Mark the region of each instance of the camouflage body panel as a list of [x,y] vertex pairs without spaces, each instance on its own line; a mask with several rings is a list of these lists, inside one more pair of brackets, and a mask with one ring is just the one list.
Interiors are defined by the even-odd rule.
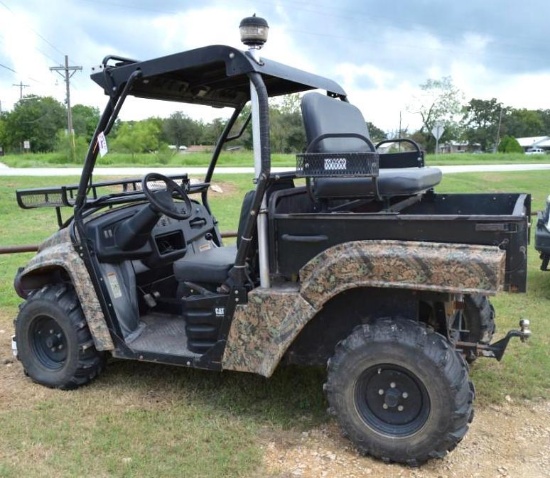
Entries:
[[232,322],[222,363],[224,369],[252,372],[269,377],[274,371],[284,353],[308,321],[312,319],[328,300],[345,290],[358,287],[381,287],[456,293],[467,293],[492,295],[503,288],[505,267],[505,252],[496,247],[487,246],[399,241],[355,241],[331,247],[311,260],[300,272],[301,286],[290,288],[253,289],[248,295],[249,303],[237,306]]
[[318,311],[302,298],[297,287],[289,288],[280,288],[274,287],[270,289],[256,288],[248,294],[248,304],[238,305],[233,318],[222,362],[223,369],[257,373],[267,377],[271,376],[284,353],[301,329]]
[[329,248],[309,261],[300,271],[301,295],[316,308],[320,308],[329,299],[347,289],[359,287],[398,288],[405,289],[457,293],[492,295],[503,288],[505,269],[505,252],[494,246],[489,246],[383,240],[381,241],[358,241],[345,243]]
[[53,235],[41,244],[38,252],[25,267],[20,276],[23,285],[35,273],[53,268],[63,268],[69,274],[93,337],[96,350],[113,350],[114,346],[107,324],[88,272],[83,261],[73,246],[68,228],[64,228]]

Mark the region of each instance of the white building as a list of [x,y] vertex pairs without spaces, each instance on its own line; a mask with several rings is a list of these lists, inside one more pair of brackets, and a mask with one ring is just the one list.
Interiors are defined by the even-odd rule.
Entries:
[[546,152],[550,152],[550,136],[539,136],[535,137],[516,138],[518,142],[525,152],[532,150],[536,150],[541,149]]

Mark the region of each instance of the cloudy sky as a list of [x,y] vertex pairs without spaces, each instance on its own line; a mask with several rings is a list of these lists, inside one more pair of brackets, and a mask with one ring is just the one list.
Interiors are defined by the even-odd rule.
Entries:
[[[418,96],[419,86],[427,80],[450,76],[466,98],[497,99],[509,107],[550,110],[550,36],[549,32],[550,4],[549,0],[338,0],[73,0],[0,0],[0,99],[2,110],[11,110],[21,93],[20,83],[24,94],[50,95],[62,102],[66,96],[63,78],[49,67],[62,65],[67,54],[71,65],[84,67],[71,80],[71,102],[103,107],[105,101],[101,89],[89,80],[90,69],[108,54],[147,59],[210,44],[225,44],[240,47],[238,26],[241,19],[254,13],[267,19],[270,26],[269,42],[261,53],[266,57],[332,78],[344,86],[352,103],[359,106],[367,120],[387,131],[398,129],[400,112],[404,127],[418,127],[418,117],[407,108]],[[158,113],[141,108],[132,110],[131,115],[147,117]]]

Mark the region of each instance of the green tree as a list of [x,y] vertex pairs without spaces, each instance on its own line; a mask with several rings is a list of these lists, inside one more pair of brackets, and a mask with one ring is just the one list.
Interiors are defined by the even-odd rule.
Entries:
[[30,141],[31,152],[49,152],[55,149],[58,131],[66,127],[66,110],[64,106],[52,97],[42,97],[31,95],[23,98],[16,104],[12,112],[8,113],[5,120],[5,136],[6,146],[15,149],[20,148],[23,142],[27,140]]
[[89,142],[92,138],[100,117],[100,112],[98,108],[77,104],[72,107],[72,118],[75,135],[82,137]]
[[495,145],[500,135],[499,127],[502,130],[501,120],[507,113],[509,109],[504,107],[502,103],[498,102],[496,98],[489,100],[476,99],[474,98],[469,101],[464,110],[463,123],[464,121],[464,136],[470,145],[479,144],[483,152],[492,149]]
[[379,128],[371,122],[367,122],[367,127],[369,131],[369,134],[371,139],[375,144],[386,139],[387,139],[387,135],[383,130]]
[[416,130],[412,135],[408,136],[408,137],[419,145],[420,149],[425,151],[427,150],[426,137],[420,130]]
[[295,153],[303,151],[306,146],[306,139],[302,119],[300,106],[301,102],[301,98],[297,93],[291,95],[287,95],[272,102],[270,106],[270,134],[271,148],[273,152],[284,153]]
[[61,153],[62,157],[57,160],[63,163],[70,163],[74,162],[82,164],[84,161],[88,149],[89,141],[82,136],[75,135],[71,137],[68,136],[66,130],[59,130],[57,134],[55,152]]
[[6,122],[5,118],[6,114],[4,113],[0,113],[0,148],[2,148],[2,152],[5,152],[4,147],[5,149],[6,141],[6,132],[5,130],[6,126]]
[[540,116],[543,126],[544,135],[550,135],[550,110],[546,109],[547,110],[537,110]]
[[297,112],[293,113],[283,113],[279,108],[270,107],[270,125],[271,123],[270,134],[271,148],[273,152],[284,153],[294,153],[302,151],[306,145],[305,131],[304,131],[301,114]]
[[178,111],[170,115],[170,117],[164,120],[162,124],[162,136],[165,141],[176,146],[179,150],[179,147],[185,145],[198,144],[201,136],[201,126],[182,112]]
[[524,153],[523,149],[515,138],[507,135],[503,137],[498,146],[498,152],[507,153]]
[[157,151],[160,145],[160,125],[158,119],[150,118],[150,119],[134,122],[122,122],[117,132],[117,136],[112,142],[112,149],[123,152],[129,152],[133,156],[138,153]]
[[540,111],[523,109],[509,109],[503,119],[503,129],[506,134],[516,138],[538,136],[544,136],[548,134]]
[[194,142],[194,144],[214,145],[218,140],[225,127],[226,121],[221,118],[216,118],[209,123],[199,123],[197,126],[197,132],[201,134]]
[[[238,134],[241,130],[244,124],[249,117],[251,113],[251,106],[248,102],[244,107],[239,116],[232,130],[232,134]],[[245,149],[251,150],[253,149],[252,136],[252,131],[251,120],[248,124],[240,139],[235,142],[234,144],[242,145]]]
[[275,107],[282,113],[286,115],[301,114],[301,97],[299,93],[294,94],[286,95],[279,99]]
[[420,131],[424,138],[427,149],[432,152],[435,148],[435,141],[431,132],[436,123],[441,123],[445,131],[439,141],[442,142],[458,138],[460,134],[459,116],[462,110],[463,93],[453,85],[452,78],[448,76],[438,80],[430,79],[420,86],[422,93],[416,100],[415,105],[409,106],[409,110],[420,115],[422,122],[422,126]]

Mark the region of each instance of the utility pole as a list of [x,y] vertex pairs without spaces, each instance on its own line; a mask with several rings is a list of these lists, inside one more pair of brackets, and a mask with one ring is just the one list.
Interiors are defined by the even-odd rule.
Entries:
[[23,88],[29,87],[30,85],[23,84],[21,80],[19,84],[12,84],[12,86],[19,87],[20,89],[20,100],[22,99],[23,93]]
[[64,78],[66,85],[66,94],[67,116],[67,128],[71,146],[71,160],[75,160],[75,148],[73,131],[71,106],[70,99],[70,79],[76,71],[82,70],[82,66],[69,66],[68,55],[65,55],[65,66],[51,67],[50,68],[51,71],[56,71]]
[[500,133],[502,120],[503,112],[502,106],[499,114],[499,118],[497,131],[496,142],[493,152],[497,152],[500,141]]

